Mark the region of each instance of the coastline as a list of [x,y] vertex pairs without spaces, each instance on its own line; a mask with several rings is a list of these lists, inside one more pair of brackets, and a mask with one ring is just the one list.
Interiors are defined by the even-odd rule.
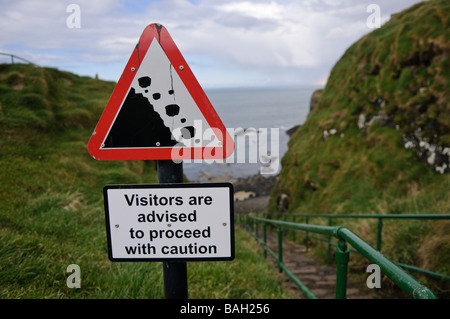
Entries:
[[[259,173],[250,176],[234,178],[231,172],[215,175],[209,171],[202,171],[202,174],[195,179],[194,182],[229,182],[233,184],[234,188],[234,209],[235,213],[259,212],[265,212],[269,203],[271,192],[278,178],[279,174],[265,176]],[[290,139],[292,135],[301,125],[296,125],[285,131]]]
[[245,178],[240,178],[232,182],[234,186],[234,207],[235,213],[261,212],[265,212],[269,203],[270,195],[272,189],[278,179],[278,175],[274,175],[266,177],[258,174]]
[[[201,175],[196,178],[193,182],[208,182],[212,183],[217,182],[229,182],[233,184],[234,188],[234,209],[235,213],[241,213],[254,212],[258,213],[265,212],[269,203],[271,192],[278,178],[279,174],[265,176],[259,173],[244,177],[233,177],[233,172],[228,172],[216,175],[209,171],[203,170]],[[296,125],[284,131],[290,139],[295,132],[301,125]]]
[[222,175],[210,175],[207,173],[205,174],[209,176],[205,179],[202,175],[202,181],[211,182],[229,182],[233,184],[234,188],[234,209],[235,213],[260,212],[265,212],[269,202],[271,191],[279,175],[271,175],[266,177],[260,174],[256,174],[248,177],[231,178],[231,173],[227,173]]

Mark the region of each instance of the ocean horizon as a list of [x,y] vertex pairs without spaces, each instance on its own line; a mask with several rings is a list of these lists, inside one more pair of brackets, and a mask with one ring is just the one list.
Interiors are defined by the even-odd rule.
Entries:
[[[184,161],[183,166],[184,173],[189,180],[196,181],[204,181],[214,176],[227,176],[233,179],[260,174],[262,166],[266,166],[264,176],[272,176],[278,174],[281,167],[281,158],[287,152],[289,137],[286,131],[295,126],[303,124],[309,112],[309,105],[312,94],[318,87],[253,87],[231,88],[215,88],[205,89],[206,94],[228,131],[237,133],[234,137],[236,142],[239,134],[245,133],[246,136],[254,135],[245,139],[245,154],[237,154],[243,152],[242,148],[236,149],[234,155],[223,163],[215,163],[209,164],[204,161]],[[268,157],[265,155],[270,155],[272,159],[271,167],[261,162]],[[254,144],[262,143],[267,145],[268,152]],[[267,130],[267,136],[259,133]],[[270,170],[270,174],[265,173]]]

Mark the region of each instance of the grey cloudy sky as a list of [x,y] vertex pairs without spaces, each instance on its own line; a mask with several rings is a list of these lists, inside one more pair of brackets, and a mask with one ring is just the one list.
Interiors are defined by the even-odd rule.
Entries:
[[[352,43],[373,30],[366,23],[373,12],[367,10],[370,3],[379,6],[382,24],[389,20],[391,15],[420,2],[416,0],[299,0],[249,1],[229,0],[167,0],[155,1],[131,0],[127,1],[115,0],[0,0],[0,52],[12,53],[30,60],[41,66],[49,66],[83,75],[93,76],[97,74],[102,79],[117,81],[121,74],[144,28],[151,23],[161,23],[166,27],[202,86],[206,87],[284,85],[311,86],[323,85],[332,67]],[[69,28],[66,21],[73,11],[66,12],[70,4],[78,4],[80,11],[80,28]],[[8,62],[9,58],[1,57],[0,62]]]

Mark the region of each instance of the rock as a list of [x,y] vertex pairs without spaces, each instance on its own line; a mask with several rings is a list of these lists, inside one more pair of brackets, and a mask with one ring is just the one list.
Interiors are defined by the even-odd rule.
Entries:
[[255,192],[239,191],[234,193],[234,201],[242,201],[247,199],[252,198],[256,196]]
[[326,139],[330,136],[334,135],[338,132],[337,131],[336,129],[332,129],[328,130],[324,130],[323,134],[323,138]]
[[266,196],[270,194],[273,186],[278,177],[274,176],[265,177],[262,175],[259,174],[243,178],[239,178],[232,182],[234,186],[235,193],[242,191],[251,192],[255,193],[255,197],[262,196]]
[[297,130],[301,125],[297,125],[287,130],[286,133],[290,136],[288,137],[292,137],[292,136]]
[[359,129],[364,129],[365,127],[365,123],[366,119],[364,114],[360,114],[358,118],[357,125]]
[[314,192],[315,191],[319,188],[319,186],[315,181],[311,179],[307,179],[305,183],[305,187]]
[[285,212],[288,210],[289,206],[289,199],[287,194],[283,193],[281,193],[279,197],[277,199],[277,203],[279,212]]
[[411,133],[403,135],[403,142],[405,148],[415,150],[416,156],[422,161],[433,167],[437,173],[444,174],[450,171],[450,148],[441,146],[427,141],[421,135],[421,130],[417,129],[412,135]]
[[241,178],[231,181],[234,187],[234,205],[235,213],[264,212],[266,211],[269,202],[270,196],[269,196],[274,186],[278,176],[270,176],[268,177],[258,174],[249,177]]
[[385,113],[381,112],[379,114],[372,117],[367,124],[367,126],[370,126],[375,123],[379,123],[380,126],[386,126],[388,123],[390,119],[389,118]]
[[232,174],[229,172],[226,173],[222,175],[213,175],[211,172],[207,171],[202,171],[200,176],[196,178],[196,181],[199,182],[215,182],[232,181]]
[[[313,93],[310,100],[310,105],[309,112],[310,112],[315,108],[318,103],[320,99],[320,97],[323,91],[323,89],[318,89],[313,92]],[[301,125],[297,125],[287,130],[286,132],[290,138]]]
[[312,95],[310,101],[310,107],[309,112],[310,112],[315,108],[318,103],[320,99],[320,97],[323,91],[323,89],[317,89],[319,90],[315,90]]

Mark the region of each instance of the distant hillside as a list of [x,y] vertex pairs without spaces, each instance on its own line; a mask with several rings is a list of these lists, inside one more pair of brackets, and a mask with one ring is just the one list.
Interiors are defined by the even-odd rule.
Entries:
[[[271,194],[270,211],[282,211],[302,213],[360,214],[449,213],[450,203],[449,157],[450,153],[450,65],[449,61],[450,45],[450,1],[426,1],[395,15],[385,25],[363,37],[349,48],[333,68],[318,103],[309,115],[305,123],[295,133],[289,143],[289,150],[283,158],[280,177]],[[442,222],[430,223],[420,227],[405,223],[386,231],[383,243],[385,252],[395,254],[397,260],[414,264],[432,270],[450,273],[450,223]],[[373,226],[358,224],[358,228],[361,234],[372,238],[375,231]],[[406,251],[398,248],[406,245]]]

